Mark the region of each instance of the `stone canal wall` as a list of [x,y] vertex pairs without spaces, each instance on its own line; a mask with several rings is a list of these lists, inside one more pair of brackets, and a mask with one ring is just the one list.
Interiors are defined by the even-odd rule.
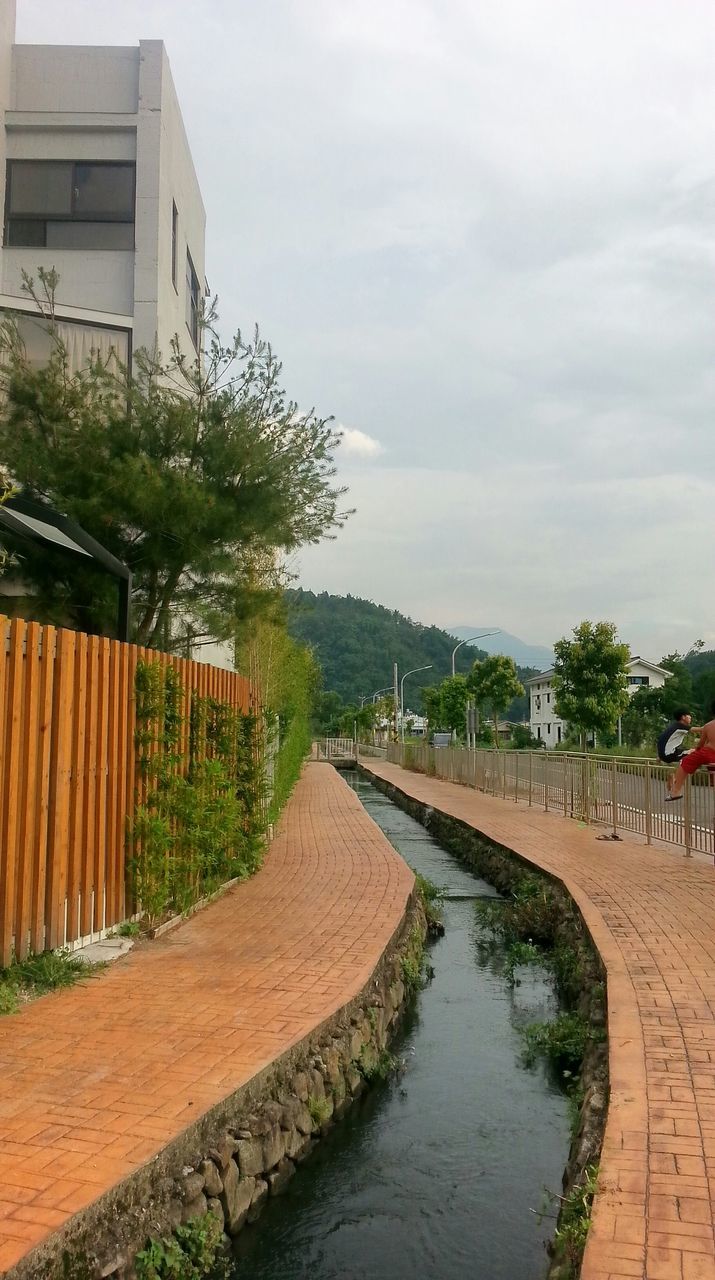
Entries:
[[410,899],[403,921],[363,992],[310,1035],[189,1128],[138,1173],[124,1180],[7,1274],[17,1280],[134,1280],[134,1258],[150,1239],[167,1238],[179,1226],[209,1213],[216,1217],[224,1234],[224,1247],[247,1223],[255,1221],[271,1195],[279,1195],[321,1138],[372,1081],[382,1076],[388,1048],[411,990],[407,976],[419,969],[426,929],[423,909],[416,893]]

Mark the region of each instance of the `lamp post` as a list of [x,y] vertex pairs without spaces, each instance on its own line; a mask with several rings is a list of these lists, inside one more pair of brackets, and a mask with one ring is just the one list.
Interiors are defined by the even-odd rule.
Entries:
[[453,678],[455,675],[455,656],[458,650],[464,645],[480,639],[495,635],[499,633],[499,629],[498,629],[461,640],[455,647],[452,653],[451,660],[451,672]]
[[418,668],[412,669],[402,676],[400,684],[400,712],[401,734],[401,738],[404,743],[404,683],[407,677],[413,674],[424,670],[431,669],[433,664],[428,664]]
[[[372,703],[375,704],[380,696],[393,690],[392,684],[376,691],[372,695]],[[374,721],[372,730],[373,736],[373,744],[375,744],[376,734]]]

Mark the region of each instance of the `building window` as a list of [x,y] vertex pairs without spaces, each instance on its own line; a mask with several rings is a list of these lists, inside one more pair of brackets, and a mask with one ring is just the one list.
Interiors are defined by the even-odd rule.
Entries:
[[562,740],[562,730],[561,725],[557,726],[557,742],[560,744]]
[[649,686],[650,682],[650,678],[647,676],[629,676],[628,683],[633,686]]
[[177,285],[178,244],[178,211],[175,202],[172,201],[172,228],[171,257],[171,268],[172,280],[174,287],[178,292]]
[[550,704],[551,702],[551,692],[547,693],[547,703]]
[[548,736],[552,735],[551,734],[551,725],[549,722],[546,727],[547,735]]
[[542,736],[541,730],[541,725],[537,726],[537,736],[540,741]]
[[135,164],[131,163],[14,160],[7,163],[5,245],[12,247],[45,247],[59,249],[134,249]]
[[186,273],[186,322],[194,345],[198,350],[199,338],[200,289],[199,283],[190,254],[187,248]]

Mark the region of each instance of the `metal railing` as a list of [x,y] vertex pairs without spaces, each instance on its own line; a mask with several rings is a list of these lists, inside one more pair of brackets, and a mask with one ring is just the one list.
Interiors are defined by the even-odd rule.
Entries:
[[346,759],[357,759],[356,745],[353,739],[348,737],[330,737],[318,740],[316,744],[318,759],[330,760],[335,758]]
[[570,817],[609,826],[615,835],[618,830],[636,833],[649,843],[662,841],[682,847],[688,857],[694,850],[715,856],[715,777],[703,772],[687,779],[681,802],[665,802],[666,784],[673,769],[652,760],[558,752],[452,748],[434,748],[424,744],[392,744],[387,749],[387,760],[409,769],[472,787],[506,800],[519,801]]

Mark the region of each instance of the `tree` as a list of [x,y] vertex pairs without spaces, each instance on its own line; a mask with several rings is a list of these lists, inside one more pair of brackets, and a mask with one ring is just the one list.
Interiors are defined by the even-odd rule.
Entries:
[[440,729],[443,727],[442,722],[442,708],[440,692],[440,685],[435,685],[422,688],[422,701],[424,712],[429,724],[430,730]]
[[[53,345],[48,364],[38,369],[30,364],[12,318],[0,326],[0,460],[14,484],[68,513],[133,571],[136,641],[155,646],[176,635],[176,619],[196,619],[214,636],[228,636],[266,592],[265,560],[330,535],[348,513],[340,510],[344,490],[334,485],[334,454],[340,439],[330,420],[300,411],[280,387],[281,365],[257,332],[246,342],[239,333],[227,347],[219,342],[213,310],[203,324],[204,361],[189,362],[176,344],[167,363],[137,352],[133,374],[109,361],[71,372],[67,353],[54,328],[52,298],[57,276],[43,273],[47,301],[42,308]],[[72,622],[89,631],[109,631],[114,610],[111,586],[94,571],[64,557],[24,548],[20,550],[19,576],[30,583],[47,616]],[[260,576],[253,572],[256,560],[264,562]]]
[[473,693],[478,707],[487,711],[492,720],[496,746],[499,747],[498,719],[514,699],[524,694],[524,688],[519,680],[514,660],[503,655],[495,654],[474,663],[468,678],[469,689]]
[[532,734],[528,725],[520,724],[514,724],[512,731],[512,743],[514,747],[519,750],[530,749],[528,750],[539,748],[539,742]]
[[468,698],[467,680],[465,676],[458,674],[444,679],[440,687],[440,702],[441,724],[445,729],[461,735],[465,732],[466,710]]
[[609,733],[628,706],[627,665],[630,655],[627,646],[616,641],[616,626],[609,622],[592,623],[585,621],[573,629],[573,640],[562,638],[554,646],[555,658],[553,684],[556,714],[579,732],[581,749],[586,750],[588,733]]

